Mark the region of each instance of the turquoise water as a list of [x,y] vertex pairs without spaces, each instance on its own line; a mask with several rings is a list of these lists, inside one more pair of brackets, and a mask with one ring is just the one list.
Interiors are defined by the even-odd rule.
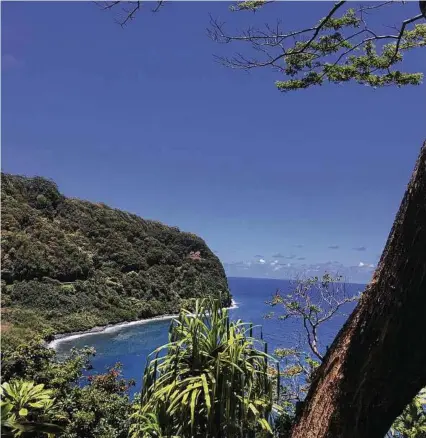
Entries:
[[[96,356],[92,359],[93,371],[101,373],[119,361],[123,365],[123,377],[135,379],[136,383],[135,392],[140,389],[141,379],[148,355],[156,348],[166,343],[168,339],[168,330],[171,320],[155,320],[136,325],[132,325],[110,329],[105,332],[67,339],[57,344],[56,349],[60,357],[66,355],[72,347],[80,348],[87,346],[93,346],[96,350]],[[300,324],[290,321],[280,321],[276,319],[265,319],[264,316],[272,310],[265,302],[270,299],[277,289],[288,292],[291,286],[287,280],[252,279],[247,278],[228,278],[229,284],[234,299],[238,307],[230,310],[231,317],[256,324],[261,324],[264,338],[269,344],[269,352],[278,347],[290,347],[299,341],[301,330]],[[330,321],[320,332],[321,340],[324,347],[330,344],[354,306],[350,304],[343,309],[343,313]],[[346,288],[350,294],[356,294],[364,289],[363,285],[349,284]],[[256,335],[260,335],[259,328]]]

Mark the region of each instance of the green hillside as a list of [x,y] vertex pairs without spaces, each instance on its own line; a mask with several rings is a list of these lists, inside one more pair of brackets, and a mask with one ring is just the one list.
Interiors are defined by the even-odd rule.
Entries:
[[49,334],[84,330],[97,326],[173,313],[190,298],[221,294],[224,304],[230,304],[230,296],[224,270],[219,260],[198,236],[106,206],[63,196],[54,182],[40,177],[30,178],[2,173],[2,331],[4,341],[14,343],[38,333]]

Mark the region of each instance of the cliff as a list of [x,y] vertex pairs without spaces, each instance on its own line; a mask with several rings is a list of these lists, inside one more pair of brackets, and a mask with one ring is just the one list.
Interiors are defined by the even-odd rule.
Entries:
[[2,317],[3,332],[7,340],[25,339],[37,333],[48,335],[88,329],[100,325],[144,318],[175,312],[187,299],[210,295],[221,296],[225,306],[231,302],[224,270],[219,260],[198,236],[106,206],[63,196],[54,182],[40,177],[29,178],[2,173]]

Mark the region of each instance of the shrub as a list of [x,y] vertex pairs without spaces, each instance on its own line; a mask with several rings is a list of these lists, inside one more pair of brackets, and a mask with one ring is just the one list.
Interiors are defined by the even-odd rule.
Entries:
[[[141,402],[135,404],[131,429],[132,437],[176,436],[185,437],[193,436],[214,437],[225,436],[229,438],[246,436],[247,433],[262,430],[272,433],[271,424],[273,410],[279,409],[274,403],[274,389],[277,385],[276,378],[270,371],[269,363],[273,359],[267,355],[267,344],[252,337],[249,326],[240,321],[230,322],[228,313],[217,300],[196,300],[194,314],[187,310],[182,310],[178,319],[171,323],[169,344],[155,350],[144,374]],[[260,343],[262,350],[256,347]],[[166,350],[166,355],[160,355]]]

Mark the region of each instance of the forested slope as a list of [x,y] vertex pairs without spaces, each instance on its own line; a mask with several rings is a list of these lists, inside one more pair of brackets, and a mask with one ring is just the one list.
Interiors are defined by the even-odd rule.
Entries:
[[82,330],[105,324],[150,317],[168,313],[175,313],[178,307],[189,298],[221,294],[225,305],[231,302],[224,270],[219,260],[198,236],[106,206],[63,196],[54,182],[40,177],[30,178],[2,173],[2,323],[4,336],[12,341],[30,336],[35,332],[47,334]]

